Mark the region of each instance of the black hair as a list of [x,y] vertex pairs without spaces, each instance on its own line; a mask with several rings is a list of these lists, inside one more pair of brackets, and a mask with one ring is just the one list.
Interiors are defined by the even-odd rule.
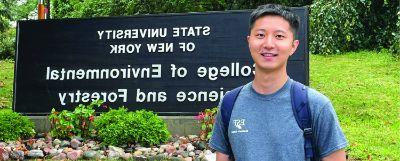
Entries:
[[262,17],[270,15],[279,16],[283,18],[287,21],[288,21],[292,31],[295,36],[297,32],[299,27],[299,21],[300,23],[299,17],[292,12],[288,7],[276,4],[265,4],[267,5],[263,5],[259,6],[251,13],[249,23],[249,33],[250,33],[256,20]]

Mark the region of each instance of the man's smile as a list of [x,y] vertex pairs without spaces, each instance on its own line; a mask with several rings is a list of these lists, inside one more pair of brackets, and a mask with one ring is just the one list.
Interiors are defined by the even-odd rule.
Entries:
[[274,57],[278,56],[278,54],[266,52],[264,52],[260,54],[264,57]]

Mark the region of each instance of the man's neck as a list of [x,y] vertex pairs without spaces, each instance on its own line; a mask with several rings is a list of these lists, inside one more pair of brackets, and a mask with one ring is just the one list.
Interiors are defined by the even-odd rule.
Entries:
[[288,79],[288,77],[286,71],[285,69],[284,71],[270,72],[264,72],[262,71],[257,73],[257,70],[254,78],[252,86],[257,93],[264,94],[271,94],[277,91],[284,86],[284,85]]

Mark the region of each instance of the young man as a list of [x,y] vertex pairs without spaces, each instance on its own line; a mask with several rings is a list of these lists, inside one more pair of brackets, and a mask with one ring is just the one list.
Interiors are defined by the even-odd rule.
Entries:
[[[295,51],[300,42],[294,38],[299,26],[299,18],[290,11],[287,7],[271,4],[260,6],[251,13],[250,20],[250,33],[247,39],[251,55],[255,63],[255,77],[253,81],[245,85],[240,92],[234,104],[228,128],[224,127],[221,117],[221,111],[218,112],[216,121],[213,131],[213,135],[209,143],[210,147],[216,150],[217,161],[226,161],[230,160],[243,161],[299,161],[308,160],[305,156],[304,139],[303,132],[297,123],[292,109],[290,92],[290,88],[293,82],[288,76],[286,69],[288,59]],[[348,144],[338,122],[337,116],[331,103],[328,98],[313,89],[308,88],[308,100],[311,113],[313,132],[314,150],[317,156],[314,160],[333,161],[341,161],[346,159],[344,149]],[[224,137],[228,133],[228,138]]]

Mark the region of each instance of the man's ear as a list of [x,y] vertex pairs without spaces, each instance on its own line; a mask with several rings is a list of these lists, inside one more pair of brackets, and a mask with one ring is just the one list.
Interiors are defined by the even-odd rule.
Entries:
[[293,55],[297,48],[299,44],[299,40],[294,40],[292,43],[292,47],[290,56]]
[[247,43],[249,43],[250,36],[248,34],[247,39]]

